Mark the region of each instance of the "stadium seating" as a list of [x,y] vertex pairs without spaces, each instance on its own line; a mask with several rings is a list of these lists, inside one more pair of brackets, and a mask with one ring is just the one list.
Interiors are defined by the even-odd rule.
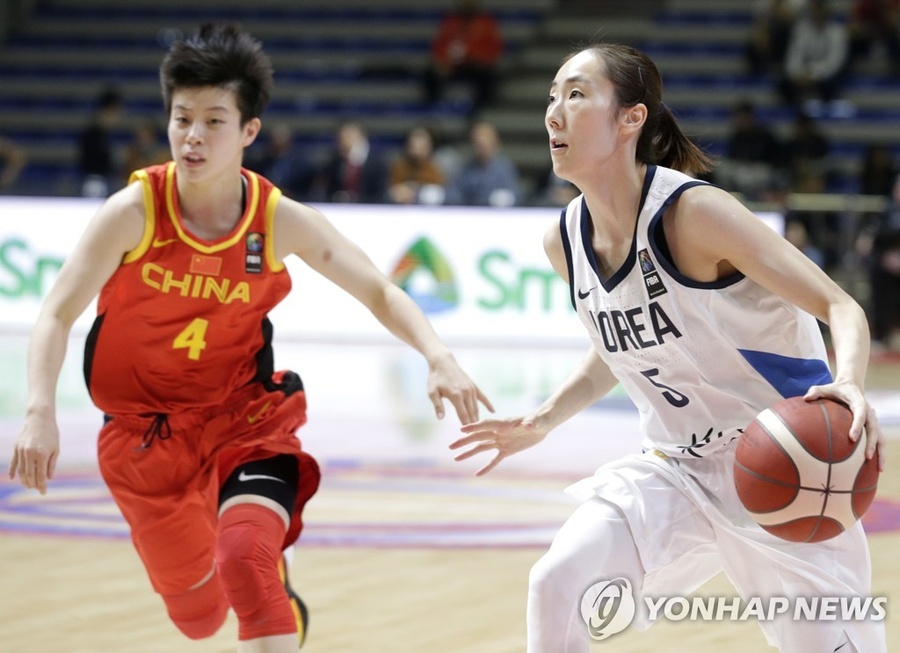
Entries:
[[[425,109],[420,100],[420,74],[427,60],[430,39],[449,0],[381,0],[376,4],[363,0],[260,0],[242,5],[215,0],[128,0],[45,0],[39,3],[30,21],[0,51],[0,126],[28,150],[30,165],[22,186],[27,192],[61,194],[74,192],[77,135],[87,122],[94,100],[104,88],[114,85],[124,98],[126,115],[115,135],[121,145],[140,118],[162,117],[157,68],[168,44],[207,20],[235,20],[263,41],[275,64],[277,89],[264,119],[288,123],[306,147],[316,148],[330,142],[341,119],[363,119],[376,143],[398,146],[412,121],[440,121],[444,133],[454,138],[463,135],[469,98],[451,91],[448,101],[436,109]],[[498,15],[507,46],[507,60],[512,60],[533,34],[554,0],[493,0],[486,5]]]
[[[158,65],[168,43],[210,18],[237,20],[263,40],[275,63],[278,90],[264,119],[289,123],[303,145],[313,150],[328,144],[339,121],[349,118],[363,119],[377,145],[399,147],[402,135],[413,121],[439,122],[443,133],[450,138],[463,138],[469,105],[465,93],[455,93],[439,109],[427,109],[420,101],[419,75],[426,61],[429,40],[450,0],[303,0],[259,0],[241,5],[214,0],[42,0],[29,23],[0,50],[0,128],[27,148],[31,164],[22,185],[24,192],[63,194],[73,192],[77,134],[88,119],[92,103],[101,90],[113,83],[121,90],[127,111],[116,141],[123,142],[136,122],[147,115],[162,118],[157,76]],[[786,133],[793,115],[779,103],[772,79],[747,74],[743,56],[755,3],[744,0],[668,0],[663,10],[631,17],[621,11],[603,12],[603,3],[571,3],[585,13],[564,12],[566,0],[484,0],[483,4],[498,15],[507,44],[499,100],[484,116],[499,127],[506,149],[528,180],[549,165],[543,121],[546,92],[559,61],[577,45],[593,38],[631,43],[646,50],[658,63],[664,75],[666,102],[673,108],[687,131],[714,154],[721,154],[731,109],[739,98],[753,99],[763,120]],[[864,147],[874,141],[900,148],[900,84],[884,75],[876,59],[845,86],[849,111],[841,117],[822,117],[822,128],[833,143],[834,165],[841,173],[833,190],[851,192]],[[835,7],[846,7],[849,0],[835,0]]]

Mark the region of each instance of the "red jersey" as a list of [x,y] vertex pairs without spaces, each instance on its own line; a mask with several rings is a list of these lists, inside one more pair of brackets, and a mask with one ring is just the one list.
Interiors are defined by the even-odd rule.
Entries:
[[443,64],[452,66],[462,64],[493,65],[502,54],[503,43],[498,21],[488,12],[479,12],[467,17],[452,13],[445,16],[431,44],[431,52],[434,59]]
[[193,236],[182,222],[177,199],[174,162],[133,172],[130,181],[142,184],[145,208],[145,227],[141,243],[128,255],[100,292],[97,317],[86,342],[84,369],[88,389],[95,404],[107,414],[173,413],[181,410],[222,405],[232,393],[255,380],[268,380],[272,375],[271,327],[266,314],[286,296],[291,287],[290,277],[282,262],[275,260],[273,246],[273,216],[282,193],[267,180],[248,170],[241,170],[246,183],[245,212],[229,234],[212,242]]

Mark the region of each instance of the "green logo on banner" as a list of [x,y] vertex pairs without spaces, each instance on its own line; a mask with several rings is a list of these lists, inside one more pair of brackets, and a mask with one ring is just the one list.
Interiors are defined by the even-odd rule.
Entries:
[[399,261],[391,274],[391,280],[408,294],[425,313],[438,313],[453,309],[459,304],[459,298],[456,283],[452,270],[446,258],[433,243],[423,236],[413,243]]
[[39,298],[45,295],[63,263],[62,257],[41,256],[32,251],[26,241],[15,238],[0,242],[0,296],[17,299],[26,297]]

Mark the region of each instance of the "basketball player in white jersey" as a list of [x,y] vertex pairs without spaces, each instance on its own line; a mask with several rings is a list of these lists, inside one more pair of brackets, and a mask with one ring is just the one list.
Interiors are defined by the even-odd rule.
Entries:
[[[797,544],[778,539],[750,521],[737,498],[731,474],[736,443],[743,430],[760,411],[784,397],[831,398],[848,405],[853,414],[851,439],[865,438],[866,455],[884,465],[884,437],[863,392],[870,338],[863,310],[813,263],[724,191],[687,176],[710,169],[710,160],[688,140],[661,99],[662,83],[657,68],[646,55],[630,47],[604,43],[578,52],[564,62],[551,85],[545,120],[555,173],[582,191],[545,235],[545,249],[556,271],[569,283],[572,302],[593,343],[578,370],[531,415],[506,419],[486,419],[463,427],[464,436],[453,444],[460,460],[494,449],[496,454],[478,473],[486,473],[507,456],[534,445],[576,413],[594,403],[620,382],[639,409],[645,451],[608,464],[568,490],[583,500],[531,572],[527,614],[528,652],[567,653],[589,651],[590,633],[580,605],[586,589],[614,580],[640,598],[686,596],[722,569],[743,597],[868,597],[872,564],[861,524],[822,544]],[[792,613],[759,620],[768,643],[787,653],[877,653],[887,651],[883,623],[877,619],[794,619]],[[836,361],[832,378],[816,317],[830,327]],[[633,625],[646,628],[651,620],[638,611]]]

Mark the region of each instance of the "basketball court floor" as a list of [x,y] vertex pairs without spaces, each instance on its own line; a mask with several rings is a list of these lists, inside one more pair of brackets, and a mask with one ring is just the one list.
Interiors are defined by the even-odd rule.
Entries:
[[[562,490],[604,462],[639,448],[636,412],[618,391],[572,420],[537,447],[505,461],[487,477],[473,477],[486,458],[456,463],[447,445],[458,436],[458,423],[452,410],[438,423],[425,393],[426,369],[419,355],[402,346],[286,341],[276,343],[276,366],[298,370],[305,381],[309,404],[309,422],[299,433],[306,449],[318,458],[324,471],[321,490],[308,506],[305,530],[292,564],[292,579],[311,609],[311,626],[306,648],[310,653],[355,651],[511,653],[524,650],[524,607],[528,571],[576,504]],[[89,403],[80,374],[81,341],[74,337],[60,383],[59,418],[63,447],[56,479],[43,497],[5,479],[0,484],[0,652],[48,653],[58,651],[101,653],[221,653],[234,650],[235,623],[232,617],[216,637],[200,642],[187,641],[170,625],[132,550],[126,530],[97,473],[94,447],[100,415]],[[455,348],[458,359],[491,399],[501,417],[531,410],[553,391],[582,357],[583,349],[481,349]],[[597,649],[629,652],[662,650],[707,653],[727,647],[731,653],[770,650],[754,623],[667,621],[643,633],[626,631]],[[873,595],[888,597],[889,651],[900,647],[900,616],[892,615],[893,600],[900,597],[900,482],[896,471],[900,455],[891,449],[889,472],[883,475],[875,505],[865,517],[874,562]],[[0,462],[5,471],[24,407],[25,336],[3,336],[0,341]],[[872,400],[895,448],[900,434],[900,362],[873,367],[878,376],[870,386]],[[719,576],[701,590],[707,596],[731,596],[727,582]]]

